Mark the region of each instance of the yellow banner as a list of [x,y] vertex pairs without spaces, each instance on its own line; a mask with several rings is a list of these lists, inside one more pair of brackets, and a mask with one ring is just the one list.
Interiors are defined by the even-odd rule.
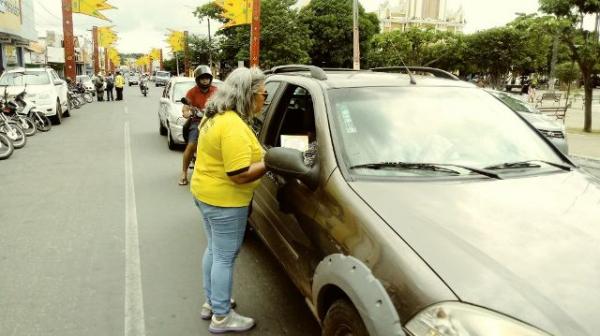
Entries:
[[98,30],[98,42],[100,46],[105,48],[109,47],[116,42],[118,38],[116,34],[112,29],[112,27],[106,26],[104,27],[99,27]]
[[108,0],[72,0],[72,9],[73,13],[78,13],[98,18],[103,20],[112,21],[109,19],[100,12],[102,10],[111,9],[115,9],[117,8],[107,3]]
[[175,52],[179,52],[184,50],[184,45],[185,41],[184,32],[178,31],[174,31],[170,30],[170,34],[168,35],[167,42],[174,53]]
[[0,18],[0,29],[5,29],[15,31],[19,30],[22,24],[21,19],[21,0],[0,0]]
[[160,58],[160,49],[156,48],[153,48],[149,55],[150,56],[152,60],[159,60]]
[[226,28],[234,26],[247,24],[251,24],[252,20],[252,0],[215,0],[215,4],[223,8],[224,12],[222,16],[228,20],[223,26],[223,28]]

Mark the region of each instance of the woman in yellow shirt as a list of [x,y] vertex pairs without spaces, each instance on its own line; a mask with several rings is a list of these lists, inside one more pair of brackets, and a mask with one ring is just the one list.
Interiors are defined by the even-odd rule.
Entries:
[[212,319],[208,330],[215,333],[249,330],[255,323],[253,319],[239,315],[231,307],[232,278],[234,262],[243,241],[251,199],[260,179],[266,172],[263,156],[264,152],[249,124],[252,119],[260,113],[267,95],[264,85],[265,76],[259,69],[238,68],[232,72],[208,103],[204,118],[199,127],[199,135],[197,149],[197,157],[191,182],[191,189],[195,203],[202,213],[207,240],[207,246],[203,259],[203,285],[206,297],[201,313],[202,319]]

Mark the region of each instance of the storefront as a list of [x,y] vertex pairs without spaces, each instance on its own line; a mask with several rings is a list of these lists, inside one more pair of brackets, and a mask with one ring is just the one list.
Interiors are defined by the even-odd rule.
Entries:
[[0,73],[8,69],[16,68],[25,66],[25,49],[32,42],[37,40],[37,33],[35,30],[35,26],[33,8],[33,0],[0,0]]

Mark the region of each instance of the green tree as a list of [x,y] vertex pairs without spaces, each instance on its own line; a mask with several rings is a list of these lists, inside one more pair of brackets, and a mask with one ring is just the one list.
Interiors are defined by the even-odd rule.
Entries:
[[[320,66],[337,67],[353,67],[353,19],[352,0],[311,0],[300,12],[301,21],[309,27],[310,33],[310,38],[313,42],[312,47],[309,52],[313,64]],[[369,58],[369,42],[379,29],[379,21],[375,13],[366,13],[363,7],[359,5],[359,16],[361,63],[366,62]]]
[[[297,63],[310,63],[310,58],[308,52],[311,46],[308,27],[300,21],[298,10],[293,7],[295,0],[261,0],[261,37],[260,42],[261,46],[260,63],[261,67],[266,68],[282,64]],[[218,44],[214,47],[219,50],[219,58],[230,67],[234,67],[238,60],[246,61],[249,59],[250,37],[250,25],[245,25],[221,29],[216,35]],[[198,8],[194,14],[201,19],[208,17],[224,22],[221,16],[222,9],[211,2]]]
[[400,31],[395,31],[377,34],[372,39],[370,43],[369,64],[371,67],[382,66],[397,66],[401,65],[403,60],[407,65],[434,66],[452,71],[459,70],[463,70],[463,57],[466,47],[466,43],[462,34],[447,32],[443,32],[432,30],[422,30],[417,28],[413,28],[404,32]]
[[523,48],[521,58],[515,60],[513,67],[513,71],[519,74],[527,74],[535,72],[549,72],[551,63],[554,38],[557,28],[556,18],[551,16],[539,16],[536,14],[521,15],[507,25],[514,28],[523,35],[522,46]]
[[567,83],[572,82],[581,78],[582,74],[578,66],[570,62],[565,62],[557,65],[556,70],[556,78],[560,80],[562,84],[563,83]]
[[555,15],[560,21],[560,36],[564,43],[568,46],[572,60],[578,64],[582,74],[585,94],[584,132],[592,132],[592,102],[593,82],[592,77],[600,57],[600,47],[598,31],[591,32],[587,31],[582,28],[582,23],[584,15],[594,14],[600,12],[600,1],[596,0],[540,0],[541,10],[547,13]]

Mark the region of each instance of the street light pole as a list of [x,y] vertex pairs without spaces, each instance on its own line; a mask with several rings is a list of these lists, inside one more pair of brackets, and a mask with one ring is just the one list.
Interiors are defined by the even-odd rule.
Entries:
[[353,3],[353,70],[360,70],[360,54],[359,35],[358,4],[358,0],[354,0]]

